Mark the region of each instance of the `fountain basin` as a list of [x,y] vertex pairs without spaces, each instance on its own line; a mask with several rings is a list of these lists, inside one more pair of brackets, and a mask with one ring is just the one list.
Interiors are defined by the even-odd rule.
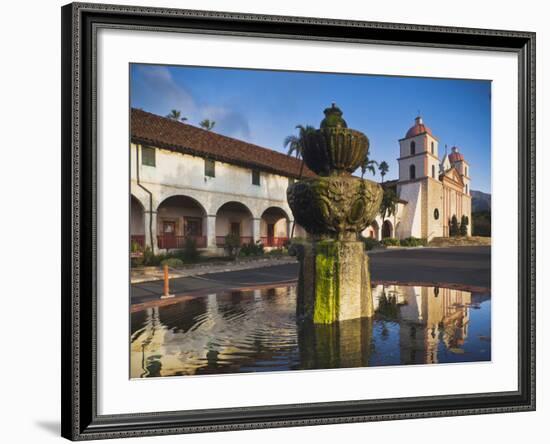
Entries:
[[357,234],[364,230],[375,218],[379,210],[383,194],[381,186],[374,182],[356,177],[348,176],[331,176],[302,180],[291,185],[287,191],[288,202],[297,223],[304,227],[307,232],[314,235],[331,237],[341,240],[357,240]]

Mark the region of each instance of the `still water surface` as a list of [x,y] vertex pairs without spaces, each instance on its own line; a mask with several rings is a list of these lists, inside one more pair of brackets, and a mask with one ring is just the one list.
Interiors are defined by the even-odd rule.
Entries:
[[131,378],[229,373],[399,365],[487,361],[491,359],[491,308],[490,293],[475,293],[448,288],[395,285],[377,285],[373,290],[376,313],[375,318],[341,322],[337,325],[321,326],[297,321],[295,313],[295,285],[261,290],[230,292],[201,296],[169,305],[145,309],[131,314]]

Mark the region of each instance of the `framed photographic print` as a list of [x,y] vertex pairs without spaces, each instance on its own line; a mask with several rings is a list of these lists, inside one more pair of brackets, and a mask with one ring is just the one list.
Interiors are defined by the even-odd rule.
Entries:
[[62,8],[63,291],[62,306],[62,436],[75,440],[521,411],[535,409],[535,34],[526,32],[459,28],[74,3]]

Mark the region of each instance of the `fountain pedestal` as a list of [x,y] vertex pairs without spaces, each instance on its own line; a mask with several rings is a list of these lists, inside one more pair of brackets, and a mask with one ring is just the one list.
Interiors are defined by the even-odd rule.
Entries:
[[318,177],[301,180],[290,186],[287,191],[288,202],[296,220],[309,234],[308,240],[292,244],[300,262],[300,271],[297,295],[297,315],[316,324],[325,324],[373,316],[373,310],[368,259],[362,242],[357,237],[374,219],[379,210],[383,192],[379,184],[351,175],[354,171],[368,160],[369,140],[362,132],[347,128],[340,109],[334,105],[325,110],[325,118],[318,129],[302,134],[303,158],[309,169],[317,173]]
[[371,292],[368,257],[365,253],[363,243],[359,241],[348,241],[324,240],[316,242],[307,242],[301,245],[302,252],[299,256],[300,262],[300,274],[298,290],[298,315],[319,324],[329,324],[334,322],[373,316],[373,305]]

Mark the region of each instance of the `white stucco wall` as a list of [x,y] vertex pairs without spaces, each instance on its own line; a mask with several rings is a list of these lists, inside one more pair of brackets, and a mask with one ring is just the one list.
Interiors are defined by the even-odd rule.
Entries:
[[407,206],[404,206],[400,221],[400,237],[402,238],[412,236],[420,238],[422,235],[422,204],[421,181],[402,184],[398,184],[397,188],[399,197],[407,202]]
[[[258,241],[261,235],[267,236],[267,228],[266,221],[262,226],[262,219],[270,216],[270,212],[263,214],[270,208],[276,208],[285,218],[275,220],[275,237],[288,237],[288,224],[293,222],[292,213],[287,203],[286,192],[289,182],[288,177],[260,171],[260,185],[252,185],[252,169],[215,161],[215,177],[205,177],[204,158],[155,148],[155,166],[142,165],[141,149],[137,144],[131,144],[130,151],[131,194],[141,202],[145,211],[144,218],[144,226],[149,227],[149,217],[153,217],[153,239],[160,233],[163,218],[177,218],[181,221],[184,216],[203,217],[202,235],[208,237],[208,246],[215,248],[215,237],[228,234],[231,221],[241,222],[241,236],[253,236]],[[198,202],[204,211],[186,208],[176,209],[166,207],[165,200],[173,196],[187,196]],[[223,210],[219,211],[222,206],[229,202],[239,202],[248,209],[245,213]],[[153,213],[150,214],[149,194],[137,182],[137,168],[139,168],[140,184],[153,194]],[[304,234],[300,227],[295,228],[295,237]],[[150,245],[150,234],[148,228],[145,233],[147,245]],[[140,162],[137,166],[136,158],[138,151]]]
[[[204,173],[204,158],[178,153],[162,149],[156,149],[156,167],[140,165],[140,182],[153,192],[155,209],[166,198],[175,195],[185,195],[193,198],[201,204],[209,215],[214,215],[223,204],[230,201],[237,201],[246,205],[254,216],[259,218],[266,209],[272,206],[281,208],[290,216],[292,214],[286,200],[286,192],[289,182],[287,177],[261,172],[260,186],[252,185],[252,173],[250,169],[216,161],[215,177],[206,177]],[[146,193],[137,187],[136,178],[136,144],[131,144],[131,191],[147,208]]]

